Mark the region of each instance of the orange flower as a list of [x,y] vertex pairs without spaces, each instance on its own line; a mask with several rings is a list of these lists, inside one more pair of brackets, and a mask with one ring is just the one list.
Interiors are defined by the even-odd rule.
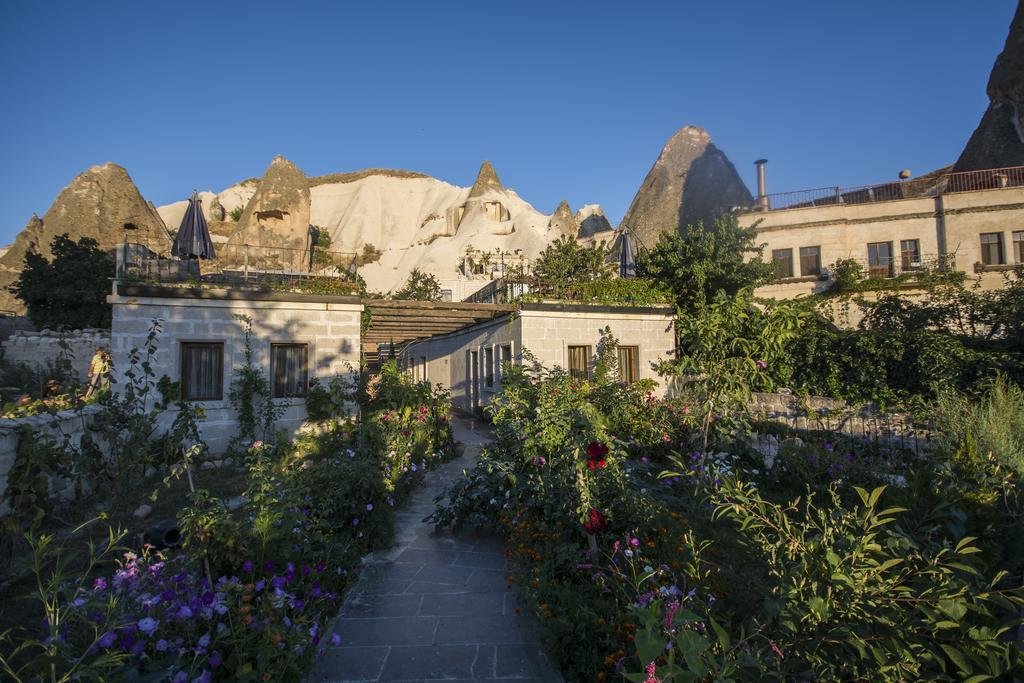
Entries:
[[246,625],[250,625],[253,621],[253,616],[251,615],[246,615],[243,620]]

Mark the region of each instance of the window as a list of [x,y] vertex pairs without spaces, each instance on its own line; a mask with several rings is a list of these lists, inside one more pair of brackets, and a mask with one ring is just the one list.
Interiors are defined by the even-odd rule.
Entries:
[[427,356],[421,356],[421,381],[427,382],[429,381],[427,360]]
[[912,270],[916,268],[920,268],[922,265],[919,240],[915,239],[909,240],[902,240],[900,245],[902,270]]
[[276,398],[295,397],[305,395],[307,385],[308,361],[308,344],[302,344],[290,343],[288,344],[271,344],[271,355],[272,396]]
[[505,344],[500,347],[499,352],[499,366],[498,368],[499,376],[503,378],[505,370],[506,364],[512,364],[512,348],[511,344]]
[[800,264],[802,276],[818,276],[821,272],[821,265],[820,246],[813,246],[809,247],[800,247]]
[[494,387],[494,356],[493,347],[486,347],[484,351],[484,362],[485,366],[484,370],[485,382],[486,387]]
[[980,235],[982,264],[987,265],[1000,265],[1005,263],[1003,251],[1003,244],[1002,233],[984,233]]
[[638,346],[619,346],[617,350],[618,352],[618,362],[620,379],[626,384],[631,384],[637,381],[639,377]]
[[441,301],[452,302],[452,289],[441,289]]
[[568,346],[568,361],[570,377],[574,379],[589,379],[589,361],[591,353],[590,346]]
[[1016,263],[1020,264],[1024,264],[1024,231],[1015,231],[1013,234],[1013,249]]
[[891,242],[868,243],[868,263],[869,275],[872,277],[889,277],[893,275],[892,269],[893,263]]
[[223,342],[190,342],[181,344],[181,393],[183,400],[221,400],[223,396]]
[[779,279],[794,277],[793,264],[793,254],[792,249],[778,249],[772,251],[772,257],[775,269],[775,277]]

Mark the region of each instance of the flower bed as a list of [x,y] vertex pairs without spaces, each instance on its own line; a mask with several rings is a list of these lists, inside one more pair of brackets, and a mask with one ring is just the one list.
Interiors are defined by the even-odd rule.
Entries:
[[1022,672],[1022,657],[1010,638],[1024,603],[1012,541],[1004,537],[1007,520],[1018,519],[1016,481],[993,464],[984,476],[941,454],[920,458],[826,433],[785,443],[771,459],[752,449],[743,429],[718,430],[706,453],[692,415],[703,412],[690,402],[654,400],[642,390],[607,381],[581,382],[562,373],[513,368],[503,379],[504,393],[491,408],[497,439],[465,479],[454,484],[433,517],[439,525],[482,524],[504,531],[521,587],[545,625],[551,653],[569,681],[810,680],[986,679]]
[[[396,372],[384,376],[375,398],[365,406],[361,422],[335,421],[318,433],[280,444],[253,443],[243,455],[249,479],[242,506],[236,510],[204,490],[197,490],[178,519],[184,543],[180,549],[124,552],[122,534],[111,531],[106,543],[91,551],[82,568],[70,563],[72,555],[49,536],[30,536],[41,581],[38,597],[46,615],[46,635],[5,633],[3,639],[14,651],[0,657],[0,668],[19,681],[54,670],[64,679],[134,679],[137,672],[148,680],[195,681],[230,680],[297,681],[316,656],[345,637],[328,628],[365,552],[388,545],[393,527],[393,509],[407,497],[421,474],[452,454],[448,396],[421,385],[413,385]],[[111,558],[121,556],[115,571],[105,570]]]

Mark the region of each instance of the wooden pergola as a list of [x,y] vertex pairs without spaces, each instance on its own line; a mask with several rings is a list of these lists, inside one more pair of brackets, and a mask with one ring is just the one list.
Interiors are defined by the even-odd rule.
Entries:
[[379,364],[379,346],[393,344],[397,352],[406,344],[414,340],[450,333],[477,323],[486,321],[518,310],[518,306],[513,304],[498,304],[377,299],[363,302],[371,317],[369,328],[362,333],[361,349],[363,360],[373,368]]

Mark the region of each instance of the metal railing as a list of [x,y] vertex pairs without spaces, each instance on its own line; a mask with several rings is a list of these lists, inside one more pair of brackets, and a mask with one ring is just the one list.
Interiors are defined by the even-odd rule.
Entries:
[[752,209],[770,211],[827,206],[862,204],[932,196],[941,194],[1024,187],[1024,166],[942,174],[937,177],[926,176],[916,179],[862,186],[846,187],[834,186],[771,194],[756,198]]
[[166,254],[153,252],[142,245],[126,243],[118,251],[117,274],[118,278],[163,284],[187,283],[214,284],[263,284],[275,287],[285,287],[290,284],[301,285],[319,282],[325,285],[324,289],[345,290],[349,283],[354,292],[359,261],[356,254],[315,248],[311,256],[309,248],[276,247],[242,244],[215,244],[216,258],[199,260],[174,258]]

